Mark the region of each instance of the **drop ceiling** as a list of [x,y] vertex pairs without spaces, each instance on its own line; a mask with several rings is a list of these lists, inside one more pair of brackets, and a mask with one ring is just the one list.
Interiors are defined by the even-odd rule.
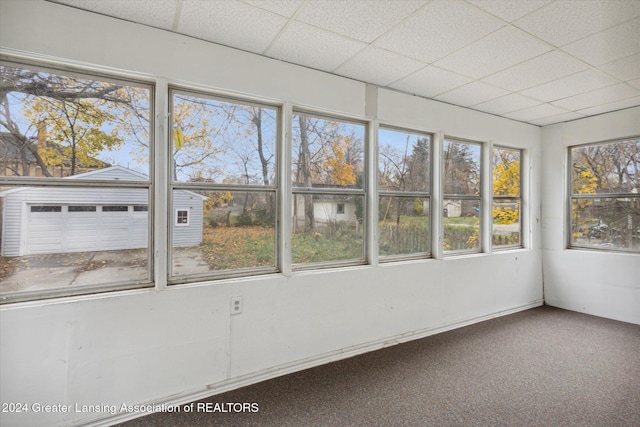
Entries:
[[640,105],[640,0],[314,0],[50,0],[57,3],[162,29],[388,88],[540,126],[577,119]]

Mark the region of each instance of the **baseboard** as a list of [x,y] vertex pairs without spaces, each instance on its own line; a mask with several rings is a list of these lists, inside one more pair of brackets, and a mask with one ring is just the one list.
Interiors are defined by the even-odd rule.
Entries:
[[[423,338],[488,320],[541,306],[544,304],[544,300],[540,299],[526,304],[486,315],[454,322],[439,327],[422,329],[350,347],[281,365],[207,386],[206,388],[183,393],[162,401],[147,402],[143,405],[172,406],[182,405],[264,381],[355,356],[387,347]],[[78,426],[95,427],[104,427],[128,421],[151,413],[125,413],[83,423]]]

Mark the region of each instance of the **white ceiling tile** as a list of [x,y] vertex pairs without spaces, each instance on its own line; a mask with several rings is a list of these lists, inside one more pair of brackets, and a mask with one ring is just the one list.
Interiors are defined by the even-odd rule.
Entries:
[[517,91],[542,84],[569,75],[588,69],[587,65],[563,53],[556,51],[552,51],[482,79],[482,81],[513,91]]
[[341,75],[383,86],[387,85],[415,72],[426,65],[426,64],[413,59],[396,54],[373,46],[369,46],[335,70],[335,73]]
[[519,30],[512,27],[504,27],[442,59],[438,61],[433,65],[475,78],[480,78],[517,64],[551,50],[550,46]]
[[600,67],[601,70],[618,78],[624,81],[640,78],[640,53],[632,56],[615,61],[604,65]]
[[289,18],[293,15],[303,2],[305,0],[242,0],[243,2],[252,6],[260,8]]
[[635,79],[631,81],[626,82],[629,84],[637,88],[640,88],[640,79]]
[[559,100],[552,103],[554,105],[571,110],[581,110],[599,105],[620,101],[625,99],[640,95],[640,90],[623,83],[611,86],[575,96]]
[[544,126],[552,124],[564,122],[578,119],[586,117],[585,115],[580,113],[574,112],[567,112],[569,113],[560,114],[538,119],[528,121],[529,123],[540,126]]
[[636,0],[604,0],[600,1],[592,0],[585,1],[581,0],[565,0],[551,3],[514,22],[516,26],[556,46],[562,46],[596,33],[640,15],[640,2]]
[[431,63],[461,48],[479,38],[496,30],[504,25],[502,21],[464,2],[441,0],[435,0],[419,10],[401,24],[395,27],[376,41],[374,45],[420,60]]
[[435,97],[435,99],[457,105],[464,106],[471,106],[491,100],[508,94],[508,92],[506,91],[481,82],[475,81]]
[[190,0],[183,2],[180,21],[178,27],[178,32],[198,38],[213,41],[220,44],[250,51],[261,53],[266,48],[287,22],[286,18],[261,9],[233,0],[222,1]]
[[463,85],[469,83],[472,79],[432,66],[429,66],[397,82],[390,84],[392,88],[430,98]]
[[427,0],[419,0],[387,2],[376,0],[342,1],[328,0],[316,0],[306,3],[296,16],[297,20],[331,31],[370,43],[390,29],[421,6],[425,4]]
[[607,104],[601,105],[596,106],[578,111],[581,113],[588,116],[605,113],[622,109],[640,106],[640,95],[635,97]]
[[478,104],[473,106],[474,109],[494,114],[500,115],[511,112],[539,105],[542,102],[517,94],[511,94],[498,98],[494,99],[490,101]]
[[[600,65],[635,54],[640,53],[640,18],[638,18],[573,43],[564,47],[563,50],[592,65]],[[640,6],[640,0],[636,3]]]
[[148,0],[144,1],[116,0],[105,1],[101,0],[55,0],[59,3],[126,20],[164,29],[172,29],[176,10],[176,4],[175,0]]
[[547,102],[555,101],[608,86],[618,83],[618,80],[599,71],[589,69],[584,71],[571,75],[525,90],[519,93],[527,96]]
[[511,118],[516,120],[527,121],[535,120],[540,119],[547,117],[569,113],[570,112],[565,109],[548,104],[542,104],[535,106],[531,107],[505,114],[505,117]]
[[367,46],[365,43],[360,42],[302,23],[294,21],[283,31],[266,53],[268,56],[324,71],[332,71],[341,64]]
[[486,11],[508,22],[511,22],[524,16],[544,6],[553,0],[529,0],[525,1],[521,0],[466,0],[470,3],[485,10]]

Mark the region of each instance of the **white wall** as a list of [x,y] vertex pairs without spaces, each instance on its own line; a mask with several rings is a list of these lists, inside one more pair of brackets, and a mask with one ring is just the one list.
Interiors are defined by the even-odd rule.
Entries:
[[[48,404],[137,404],[151,402],[183,402],[296,370],[537,305],[543,301],[539,218],[540,128],[386,90],[373,91],[361,83],[164,32],[44,2],[1,1],[0,6],[0,41],[2,47],[34,55],[122,70],[210,88],[219,88],[365,118],[366,97],[374,95],[378,109],[369,116],[387,123],[445,132],[452,136],[525,148],[530,169],[525,170],[527,202],[524,207],[527,249],[488,254],[295,273],[185,285],[161,290],[150,289],[0,306],[0,393],[3,401]],[[96,414],[73,411],[69,413],[0,414],[0,424],[16,426],[73,425],[101,417]],[[243,297],[243,313],[230,316],[230,297]]]
[[564,164],[569,146],[640,135],[640,107],[629,109],[566,123],[548,126],[543,129],[543,171],[542,188],[544,289],[545,300],[547,304],[567,309],[628,322],[640,323],[640,260],[638,254],[608,253],[588,250],[566,249],[566,221],[567,215],[566,190],[567,172]]

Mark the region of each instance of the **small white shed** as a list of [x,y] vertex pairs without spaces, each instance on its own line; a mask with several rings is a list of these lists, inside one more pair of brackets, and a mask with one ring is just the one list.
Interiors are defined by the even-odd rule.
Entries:
[[[148,190],[132,188],[84,187],[24,187],[1,192],[0,196],[3,200],[2,213],[2,242],[1,255],[7,257],[34,254],[98,251],[143,248],[148,247],[149,226]],[[178,190],[174,192],[173,209],[173,246],[193,246],[202,242],[203,201],[207,198],[190,191]],[[106,168],[66,178],[70,180],[117,180],[121,181],[146,180],[147,176],[120,166]]]

